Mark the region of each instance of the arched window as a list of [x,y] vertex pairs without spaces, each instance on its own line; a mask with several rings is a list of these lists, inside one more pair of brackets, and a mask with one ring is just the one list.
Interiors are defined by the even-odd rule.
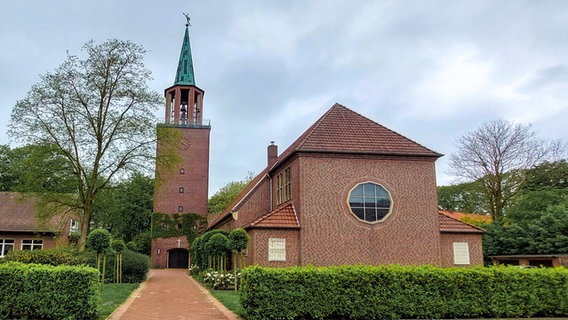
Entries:
[[349,206],[352,213],[360,220],[371,223],[382,221],[388,216],[391,210],[392,201],[389,192],[382,186],[378,184],[370,182],[366,182],[357,185],[349,192]]

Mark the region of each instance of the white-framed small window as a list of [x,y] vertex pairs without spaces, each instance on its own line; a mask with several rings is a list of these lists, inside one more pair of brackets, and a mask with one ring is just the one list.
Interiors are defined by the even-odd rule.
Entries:
[[79,231],[79,221],[75,220],[76,219],[71,219],[70,223],[70,227],[69,232],[70,234],[74,233],[78,233]]
[[470,259],[468,243],[466,242],[454,242],[453,245],[454,265],[469,265],[470,263]]
[[180,168],[180,174],[185,174],[185,169],[184,168]]
[[43,240],[34,239],[30,240],[29,239],[27,240],[22,240],[21,250],[42,250],[43,248]]
[[4,257],[9,251],[13,251],[14,249],[14,240],[12,239],[0,239],[0,258]]
[[184,209],[183,206],[178,206],[178,212],[183,212]]
[[271,261],[286,261],[286,239],[282,238],[269,238],[268,244],[269,248],[268,253],[268,260]]
[[185,191],[184,187],[179,187],[178,191],[180,192],[178,193],[184,193]]

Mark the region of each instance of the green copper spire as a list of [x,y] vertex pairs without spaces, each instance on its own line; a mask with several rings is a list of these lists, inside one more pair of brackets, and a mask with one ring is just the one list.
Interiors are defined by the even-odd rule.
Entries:
[[174,85],[195,85],[195,81],[191,51],[188,28],[190,24],[189,23],[189,17],[185,14],[187,21],[186,28],[181,51],[175,80]]

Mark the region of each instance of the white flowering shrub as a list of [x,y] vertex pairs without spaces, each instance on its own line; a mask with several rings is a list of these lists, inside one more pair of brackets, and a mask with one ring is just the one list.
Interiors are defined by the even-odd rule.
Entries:
[[[200,276],[202,282],[209,287],[216,290],[223,290],[234,289],[235,279],[233,273],[229,271],[217,271],[209,270],[201,273]],[[237,282],[240,282],[240,272],[237,272]]]

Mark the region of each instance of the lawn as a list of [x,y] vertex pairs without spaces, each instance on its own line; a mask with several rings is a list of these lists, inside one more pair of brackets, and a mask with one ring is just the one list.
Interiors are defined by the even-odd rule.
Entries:
[[99,319],[105,319],[121,305],[139,285],[138,283],[126,283],[118,284],[110,283],[104,285],[103,290],[101,293],[102,303],[102,307],[101,314]]
[[212,295],[224,305],[227,309],[231,310],[234,314],[240,315],[242,310],[239,299],[240,297],[240,291],[228,290],[209,290]]

